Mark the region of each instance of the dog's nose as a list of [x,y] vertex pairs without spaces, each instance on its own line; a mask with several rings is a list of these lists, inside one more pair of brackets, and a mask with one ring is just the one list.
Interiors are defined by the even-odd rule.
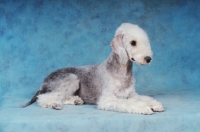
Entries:
[[151,60],[151,57],[147,56],[143,59],[145,59],[148,64]]

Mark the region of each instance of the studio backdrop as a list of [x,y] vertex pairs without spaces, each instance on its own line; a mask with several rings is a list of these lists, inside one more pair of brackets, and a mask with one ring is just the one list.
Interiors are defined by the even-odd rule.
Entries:
[[0,0],[0,108],[15,107],[20,103],[26,103],[35,93],[39,88],[45,77],[55,70],[66,67],[87,65],[98,64],[102,62],[107,58],[111,51],[110,43],[114,36],[115,30],[123,23],[127,22],[137,24],[147,32],[153,52],[153,61],[148,66],[141,66],[133,63],[133,73],[136,79],[136,90],[140,93],[146,91],[152,93],[155,91],[158,93],[165,91],[171,92],[198,89],[200,86],[200,30],[200,1],[196,0],[98,0],[6,0]]

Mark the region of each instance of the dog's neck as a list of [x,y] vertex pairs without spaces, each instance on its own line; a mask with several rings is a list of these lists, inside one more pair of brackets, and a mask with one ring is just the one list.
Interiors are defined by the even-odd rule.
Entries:
[[110,70],[110,73],[114,75],[118,75],[118,74],[122,76],[132,76],[132,63],[129,59],[126,64],[121,64],[119,60],[119,55],[118,55],[112,51],[106,62],[106,67],[109,72]]

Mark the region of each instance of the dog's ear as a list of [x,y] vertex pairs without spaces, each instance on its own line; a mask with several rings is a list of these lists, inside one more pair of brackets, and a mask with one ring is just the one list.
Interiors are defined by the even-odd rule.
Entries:
[[124,35],[120,34],[116,36],[115,36],[112,41],[111,44],[111,46],[114,52],[119,55],[119,59],[120,63],[125,64],[126,64],[128,60],[128,56],[127,53],[124,48],[123,41],[123,36]]

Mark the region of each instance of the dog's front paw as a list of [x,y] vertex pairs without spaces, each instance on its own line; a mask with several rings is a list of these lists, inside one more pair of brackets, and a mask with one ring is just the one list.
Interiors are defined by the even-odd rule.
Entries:
[[149,105],[144,104],[136,107],[133,107],[132,111],[133,109],[133,113],[139,114],[150,115],[154,113],[151,108],[152,107],[147,106]]
[[164,110],[163,106],[160,104],[158,105],[154,105],[152,106],[152,110],[155,112],[163,112]]
[[140,114],[149,115],[153,114],[154,113],[151,109],[151,108],[147,106],[141,110],[140,113]]
[[155,100],[152,101],[147,103],[151,108],[154,112],[163,112],[164,110],[164,109],[161,103]]

